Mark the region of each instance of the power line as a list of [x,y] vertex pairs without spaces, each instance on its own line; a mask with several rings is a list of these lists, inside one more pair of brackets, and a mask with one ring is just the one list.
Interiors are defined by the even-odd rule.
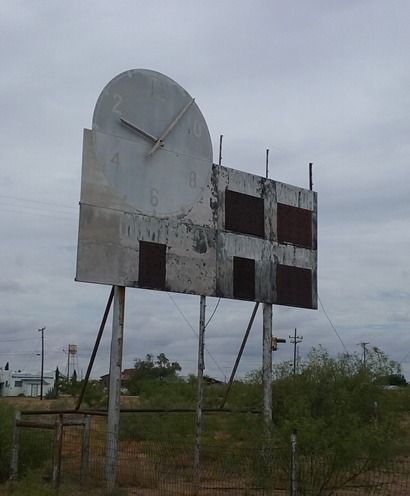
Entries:
[[11,342],[23,341],[32,340],[36,340],[39,338],[24,338],[20,339],[16,339],[4,340],[0,340],[0,343]]
[[344,343],[335,327],[329,317],[324,307],[319,295],[318,294],[318,299],[320,303],[320,305],[326,317],[334,331],[336,335],[340,341],[342,345],[345,350],[346,354],[348,354],[348,351]]
[[402,360],[399,362],[400,364],[404,362],[410,354],[410,351],[408,351]]
[[38,211],[43,211],[47,212],[58,213],[66,215],[74,215],[74,212],[69,212],[62,210],[57,210],[53,208],[53,209],[43,207],[19,205],[7,203],[0,202],[0,205],[4,207],[9,207],[23,209],[28,209]]
[[[173,302],[177,309],[196,337],[199,337],[197,332],[194,329],[184,314],[175,301],[169,293],[167,293],[172,302]],[[224,373],[223,371],[212,355],[209,351],[206,346],[204,346],[205,350],[206,350],[210,357],[222,374],[224,377]],[[212,318],[219,304],[219,300],[218,302],[215,309],[215,310],[211,316],[211,318]],[[209,318],[207,326],[210,320]]]
[[221,300],[221,298],[219,298],[217,303],[210,317],[205,325],[205,329],[206,328],[214,316],[217,310]]
[[76,207],[69,205],[62,204],[53,202],[47,202],[38,200],[34,200],[23,198],[16,197],[3,195],[0,195],[0,198],[4,198],[33,203],[44,204],[46,205],[57,206],[70,209],[77,209],[77,205]]
[[8,355],[15,356],[25,356],[29,355],[30,356],[36,353],[34,352],[17,352],[19,353],[13,352],[0,352],[0,355],[5,355],[10,356]]
[[41,214],[33,212],[25,212],[0,208],[0,211],[24,215],[30,215],[38,217],[52,218],[62,220],[73,222],[77,220],[77,218],[73,216],[74,217],[65,217],[53,215],[49,215]]
[[[0,195],[0,199],[13,200],[13,203],[1,201],[0,204],[0,210],[9,213],[13,213],[27,215],[33,215],[39,217],[56,218],[66,220],[76,220],[77,216],[73,212],[79,208],[77,206],[67,205],[59,203],[43,201],[5,195]],[[38,213],[37,211],[49,212],[55,215],[49,215]],[[52,208],[46,208],[44,207],[54,207]]]

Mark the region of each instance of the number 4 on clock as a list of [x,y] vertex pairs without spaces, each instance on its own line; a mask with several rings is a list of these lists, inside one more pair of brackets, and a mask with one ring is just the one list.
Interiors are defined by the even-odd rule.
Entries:
[[120,164],[119,157],[119,153],[117,152],[112,158],[110,162],[115,165],[118,166]]

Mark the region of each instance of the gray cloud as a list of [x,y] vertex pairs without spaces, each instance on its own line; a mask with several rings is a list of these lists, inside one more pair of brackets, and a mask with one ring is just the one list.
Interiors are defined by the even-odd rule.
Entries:
[[[67,356],[64,351],[70,342],[78,343],[80,367],[85,369],[111,288],[74,282],[83,127],[90,127],[94,105],[105,83],[125,69],[141,67],[159,70],[179,82],[196,98],[210,127],[216,161],[220,134],[224,135],[223,164],[264,176],[265,149],[270,148],[270,174],[273,179],[307,187],[309,162],[314,162],[314,186],[319,193],[319,294],[327,313],[349,351],[357,351],[360,340],[369,341],[400,361],[410,349],[407,333],[410,275],[407,251],[410,241],[410,230],[408,117],[410,69],[408,17],[410,6],[403,0],[388,4],[380,0],[345,2],[317,0],[307,3],[303,1],[213,2],[155,1],[155,8],[141,1],[123,0],[121,7],[109,1],[72,2],[58,5],[51,0],[36,3],[22,0],[1,3],[0,53],[3,61],[0,82],[1,121],[0,224],[3,239],[0,255],[2,307],[0,313],[0,361],[9,356],[12,368],[39,366],[36,350],[39,327],[46,325],[46,359],[50,366],[65,367]],[[199,298],[173,294],[181,312],[166,294],[131,289],[127,291],[124,366],[132,366],[134,358],[161,352],[183,364],[183,374],[196,369]],[[206,358],[209,375],[229,374],[254,304],[222,301],[207,330],[206,344],[213,358]],[[334,353],[344,350],[321,307],[318,311],[274,307],[274,333],[287,337],[296,328],[305,337],[299,348],[302,355],[320,342]],[[239,373],[261,365],[261,317],[257,316]],[[111,324],[107,326],[96,364],[96,376],[107,372]],[[274,360],[289,359],[294,351],[288,342],[275,354]],[[217,302],[210,298],[207,311],[209,315]]]

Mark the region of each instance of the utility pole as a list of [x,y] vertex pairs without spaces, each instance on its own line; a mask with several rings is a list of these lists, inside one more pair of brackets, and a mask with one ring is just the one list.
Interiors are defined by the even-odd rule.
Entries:
[[363,364],[364,370],[366,367],[366,356],[367,350],[366,346],[370,343],[368,342],[361,342],[357,344],[363,348]]
[[290,341],[294,346],[294,350],[293,369],[293,375],[297,374],[296,373],[297,353],[297,345],[303,340],[303,336],[297,336],[297,330],[295,327],[294,336],[289,335]]
[[44,367],[44,332],[46,328],[45,326],[40,329],[38,329],[38,332],[41,332],[41,342],[42,346],[41,355],[41,374],[40,393],[40,400],[43,400],[43,387]]

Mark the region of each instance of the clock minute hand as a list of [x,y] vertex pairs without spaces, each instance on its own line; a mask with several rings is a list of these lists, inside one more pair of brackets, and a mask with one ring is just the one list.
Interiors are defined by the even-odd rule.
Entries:
[[151,141],[155,143],[157,143],[158,139],[147,132],[136,126],[130,122],[121,117],[119,118],[122,124],[123,124],[130,129],[138,133]]
[[194,102],[195,100],[193,97],[188,103],[179,113],[171,123],[160,137],[158,140],[156,140],[154,145],[149,153],[150,157],[151,156],[156,152],[159,147],[163,146],[163,141],[174,128],[183,116],[191,106]]

